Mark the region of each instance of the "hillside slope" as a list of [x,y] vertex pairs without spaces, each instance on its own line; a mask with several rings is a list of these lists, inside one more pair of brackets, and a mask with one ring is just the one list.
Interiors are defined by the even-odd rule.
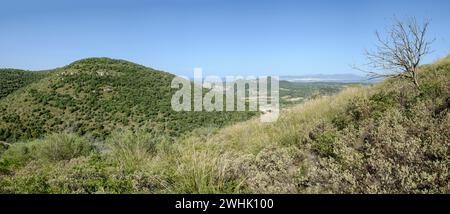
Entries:
[[0,99],[1,99],[7,96],[13,92],[34,82],[36,82],[41,79],[46,77],[49,73],[50,72],[44,71],[34,71],[36,72],[13,69],[0,69]]
[[293,82],[282,80],[279,82],[280,94],[280,101],[282,108],[287,107],[304,102],[311,98],[326,95],[333,95],[337,93],[346,87],[356,84],[350,83],[328,82]]
[[0,192],[9,193],[167,193],[385,193],[450,193],[450,62],[444,61],[422,67],[419,73],[420,89],[416,90],[413,85],[405,80],[389,79],[372,87],[350,87],[335,96],[321,97],[283,111],[280,119],[276,123],[264,124],[254,119],[229,126],[222,129],[201,128],[171,144],[147,132],[123,132],[115,133],[100,145],[72,134],[54,134],[42,140],[11,145],[0,157]]
[[170,86],[174,75],[125,61],[106,58],[90,58],[75,62],[67,66],[52,71],[46,77],[27,86],[0,101],[0,141],[14,142],[20,140],[37,138],[49,133],[66,131],[102,139],[118,129],[137,129],[144,128],[149,131],[171,136],[176,136],[202,126],[220,126],[234,121],[247,119],[255,114],[247,112],[202,113],[186,112],[174,112],[171,108],[171,97],[174,92]]

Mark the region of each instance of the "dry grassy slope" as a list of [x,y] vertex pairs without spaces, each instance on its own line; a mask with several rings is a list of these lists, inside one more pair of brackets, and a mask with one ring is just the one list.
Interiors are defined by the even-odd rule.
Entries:
[[345,90],[334,96],[319,98],[282,111],[280,118],[274,123],[261,123],[258,118],[232,125],[215,132],[200,131],[178,142],[175,146],[180,155],[175,161],[179,164],[176,170],[183,178],[186,174],[193,178],[210,178],[206,181],[196,181],[197,185],[196,189],[181,191],[206,192],[221,192],[222,181],[238,179],[241,186],[232,191],[247,191],[259,193],[291,193],[298,192],[294,180],[304,163],[302,159],[307,158],[314,159],[313,155],[308,153],[302,145],[302,141],[307,138],[310,132],[322,122],[331,122],[334,115],[344,111],[344,106],[356,97],[367,97],[373,92],[373,88],[353,87]]
[[351,87],[334,96],[319,98],[283,111],[278,121],[270,124],[259,123],[258,118],[224,128],[217,133],[189,137],[179,143],[181,170],[185,171],[184,167],[200,173],[207,177],[213,174],[221,175],[221,180],[242,178],[241,187],[252,192],[378,192],[449,192],[450,146],[450,55],[436,63],[424,66],[420,72],[421,89],[417,90],[406,80],[388,80],[371,87]]
[[[360,98],[367,99],[372,95],[384,91],[394,92],[398,90],[414,91],[413,87],[403,80],[397,81],[389,80],[374,86],[355,86],[347,88],[335,96],[325,96],[284,110],[276,123],[260,123],[259,118],[255,118],[251,120],[238,123],[234,125],[226,127],[216,134],[210,136],[199,141],[209,144],[216,144],[221,143],[226,144],[228,149],[239,151],[245,150],[246,151],[258,152],[262,148],[269,144],[290,145],[300,143],[302,138],[307,138],[310,131],[320,123],[330,122],[336,114],[345,113],[345,107],[353,100]],[[421,72],[421,77],[425,77],[422,81],[430,82],[446,86],[445,82],[449,80],[450,71],[437,74],[428,70],[434,69],[438,66],[448,66],[450,63],[450,55],[432,65],[427,65],[423,67],[427,70]],[[192,141],[198,142],[198,138]]]

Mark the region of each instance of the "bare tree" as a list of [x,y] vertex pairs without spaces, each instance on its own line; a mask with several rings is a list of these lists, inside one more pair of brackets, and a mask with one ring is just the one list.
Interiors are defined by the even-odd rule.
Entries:
[[387,30],[387,34],[384,38],[376,31],[377,43],[375,51],[366,51],[365,54],[368,61],[367,65],[377,71],[368,71],[369,76],[371,79],[383,77],[397,77],[410,79],[418,89],[419,85],[417,74],[418,68],[424,56],[430,53],[430,48],[431,42],[426,39],[429,23],[428,19],[422,23],[424,24],[418,24],[415,18],[413,17],[404,22],[397,19],[394,20],[394,24]]

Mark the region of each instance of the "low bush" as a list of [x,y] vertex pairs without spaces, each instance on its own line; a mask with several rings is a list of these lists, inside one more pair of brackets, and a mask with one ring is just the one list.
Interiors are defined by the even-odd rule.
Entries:
[[0,173],[7,173],[12,171],[17,168],[25,165],[31,161],[57,162],[63,160],[69,160],[77,157],[89,155],[91,152],[95,152],[95,147],[87,140],[73,134],[52,134],[41,140],[37,140],[27,143],[16,143],[11,145],[10,148],[3,153],[0,158]]

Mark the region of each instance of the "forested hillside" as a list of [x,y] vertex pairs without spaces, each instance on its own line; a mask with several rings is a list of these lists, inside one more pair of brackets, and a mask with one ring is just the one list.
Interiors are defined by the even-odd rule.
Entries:
[[[205,126],[220,127],[234,121],[246,120],[257,113],[253,112],[176,112],[171,109],[171,97],[175,90],[171,89],[170,85],[174,75],[125,61],[105,58],[90,58],[75,62],[67,66],[54,70],[43,76],[30,72],[15,72],[23,76],[15,80],[14,75],[9,75],[13,83],[2,87],[2,94],[8,94],[17,88],[22,87],[20,91],[0,100],[0,141],[14,142],[20,140],[33,139],[38,138],[50,133],[65,131],[97,139],[103,139],[114,131],[119,130],[129,130],[144,129],[150,132],[170,137],[174,137],[196,128]],[[26,86],[26,84],[34,81],[36,83]],[[41,79],[37,77],[46,77]]]
[[13,92],[19,89],[39,80],[45,77],[50,73],[45,71],[33,72],[14,69],[0,69],[0,99],[1,99],[7,96]]

